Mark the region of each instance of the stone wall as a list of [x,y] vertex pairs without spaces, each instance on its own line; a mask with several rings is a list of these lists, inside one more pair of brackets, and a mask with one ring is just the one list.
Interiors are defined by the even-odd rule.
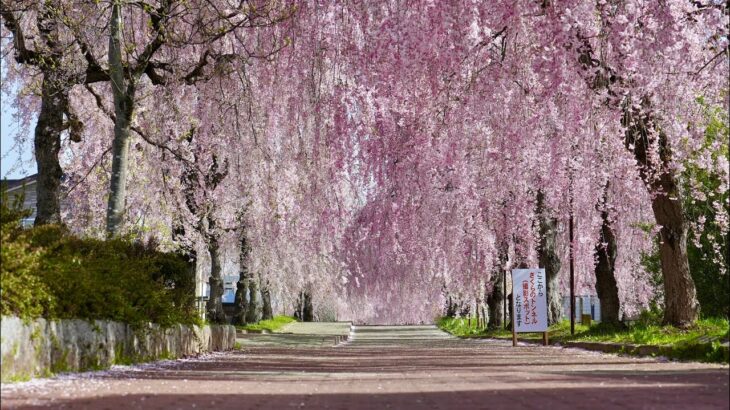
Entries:
[[25,323],[17,317],[2,317],[0,329],[1,341],[1,377],[2,381],[25,380],[34,377],[45,377],[59,372],[103,369],[115,364],[127,364],[162,359],[178,358],[197,355],[205,352],[231,350],[235,343],[235,330],[234,326],[214,325],[210,326],[178,325],[167,328],[152,324],[138,328],[114,321],[54,320],[39,319]]

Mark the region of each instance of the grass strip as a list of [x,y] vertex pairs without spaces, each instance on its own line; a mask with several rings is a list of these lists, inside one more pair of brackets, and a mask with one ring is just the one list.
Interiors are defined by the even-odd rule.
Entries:
[[237,326],[237,329],[242,330],[249,330],[256,331],[267,330],[271,332],[278,330],[287,324],[294,322],[296,322],[296,318],[289,316],[279,315],[272,318],[274,319],[264,320],[243,326]]
[[[625,326],[614,326],[598,323],[587,326],[576,323],[574,336],[570,334],[570,322],[565,320],[550,327],[550,340],[558,342],[598,342],[633,345],[661,346],[663,355],[673,359],[723,363],[728,363],[728,349],[721,344],[728,340],[729,324],[726,318],[708,318],[697,321],[694,326],[688,329],[680,329],[670,326],[661,326],[653,319],[644,318]],[[475,319],[441,317],[437,321],[437,327],[456,336],[466,338],[511,338],[511,330],[503,329],[486,329],[477,327]],[[520,336],[520,339],[540,339],[537,335],[526,334]]]

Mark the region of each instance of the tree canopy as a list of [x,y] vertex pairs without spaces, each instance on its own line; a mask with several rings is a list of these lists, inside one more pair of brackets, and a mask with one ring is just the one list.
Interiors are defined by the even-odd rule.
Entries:
[[[204,247],[212,234],[226,250],[222,270],[235,270],[241,234],[249,242],[248,268],[270,283],[277,303],[290,307],[304,290],[313,294],[313,301],[354,319],[369,322],[430,322],[443,308],[448,294],[472,304],[492,292],[494,275],[521,264],[538,265],[540,213],[555,218],[561,285],[565,290],[569,248],[573,246],[579,294],[594,292],[596,253],[604,223],[611,223],[617,246],[614,270],[623,314],[632,315],[656,298],[651,272],[641,263],[658,242],[667,322],[681,324],[698,316],[694,284],[688,277],[687,237],[703,234],[699,221],[712,220],[713,251],[706,253],[726,281],[728,220],[728,3],[717,1],[498,1],[438,2],[426,0],[340,1],[174,1],[81,3],[57,1],[68,57],[113,78],[135,82],[135,109],[129,113],[130,141],[126,195],[122,196],[121,231],[156,236],[168,247]],[[62,218],[72,229],[92,235],[104,234],[112,161],[110,155],[119,113],[112,115],[119,98],[107,80],[96,83],[77,81],[69,85],[69,109],[84,125],[82,139],[63,139],[61,161],[65,173]],[[2,40],[15,54],[5,54],[4,92],[16,95],[23,119],[40,110],[36,68],[22,61],[23,50],[43,47],[35,35],[21,47],[15,31]],[[23,12],[9,26],[7,17],[21,1],[3,1],[4,32],[16,25],[32,31],[40,15]],[[113,9],[121,13],[120,61],[115,62],[109,50]],[[573,214],[576,237],[571,245],[566,227]],[[172,235],[175,224],[188,226],[183,235]],[[702,174],[703,183],[686,183],[690,175]],[[687,198],[703,201],[688,213]]]

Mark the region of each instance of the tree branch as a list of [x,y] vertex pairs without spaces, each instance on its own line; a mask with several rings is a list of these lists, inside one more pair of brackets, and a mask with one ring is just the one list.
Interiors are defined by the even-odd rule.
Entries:
[[72,186],[63,194],[66,199],[72,191],[83,182],[85,181],[90,174],[103,160],[106,155],[111,151],[112,147],[110,145],[88,170],[83,177]]
[[152,27],[155,32],[155,36],[153,40],[147,44],[137,60],[138,60],[136,67],[132,70],[132,74],[137,78],[147,71],[148,66],[152,57],[166,41],[166,28],[164,22],[167,18],[170,12],[172,4],[175,0],[167,0],[162,2],[162,5],[150,13],[151,6],[147,5],[143,8],[150,16]]
[[41,64],[42,59],[41,54],[34,50],[27,49],[25,43],[25,37],[19,23],[5,2],[0,2],[0,15],[4,22],[5,27],[13,34],[13,43],[15,51],[15,60],[20,64],[27,64],[37,66]]
[[695,75],[699,75],[706,67],[719,57],[726,53],[728,49],[724,47],[721,51],[714,56],[708,61],[698,70],[695,73]]
[[[131,125],[130,129],[140,136],[140,138],[149,144],[172,154],[177,159],[186,163],[194,165],[197,169],[197,165],[187,159],[182,155],[164,144],[155,141],[150,138],[137,126]],[[101,96],[93,90],[91,86],[85,83],[85,87],[89,93],[93,96],[98,107],[111,121],[116,122],[116,117],[114,113],[104,105]]]

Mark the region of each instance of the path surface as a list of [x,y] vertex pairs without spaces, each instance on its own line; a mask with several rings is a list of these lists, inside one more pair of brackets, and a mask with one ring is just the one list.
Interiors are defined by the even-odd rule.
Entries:
[[294,322],[286,325],[280,329],[273,333],[258,334],[254,333],[250,334],[237,334],[237,341],[246,348],[257,346],[260,347],[280,347],[284,346],[293,347],[333,347],[340,343],[342,338],[349,336],[351,329],[351,322]]
[[514,348],[507,342],[480,340],[457,340],[431,327],[358,327],[349,341],[334,347],[268,346],[247,346],[242,350],[191,360],[158,363],[144,366],[2,386],[2,408],[31,408],[48,405],[53,408],[126,409],[142,408],[219,409],[299,408],[336,409],[538,409],[600,409],[604,408],[693,409],[729,408],[728,369],[724,366],[629,358],[554,347],[522,346]]

